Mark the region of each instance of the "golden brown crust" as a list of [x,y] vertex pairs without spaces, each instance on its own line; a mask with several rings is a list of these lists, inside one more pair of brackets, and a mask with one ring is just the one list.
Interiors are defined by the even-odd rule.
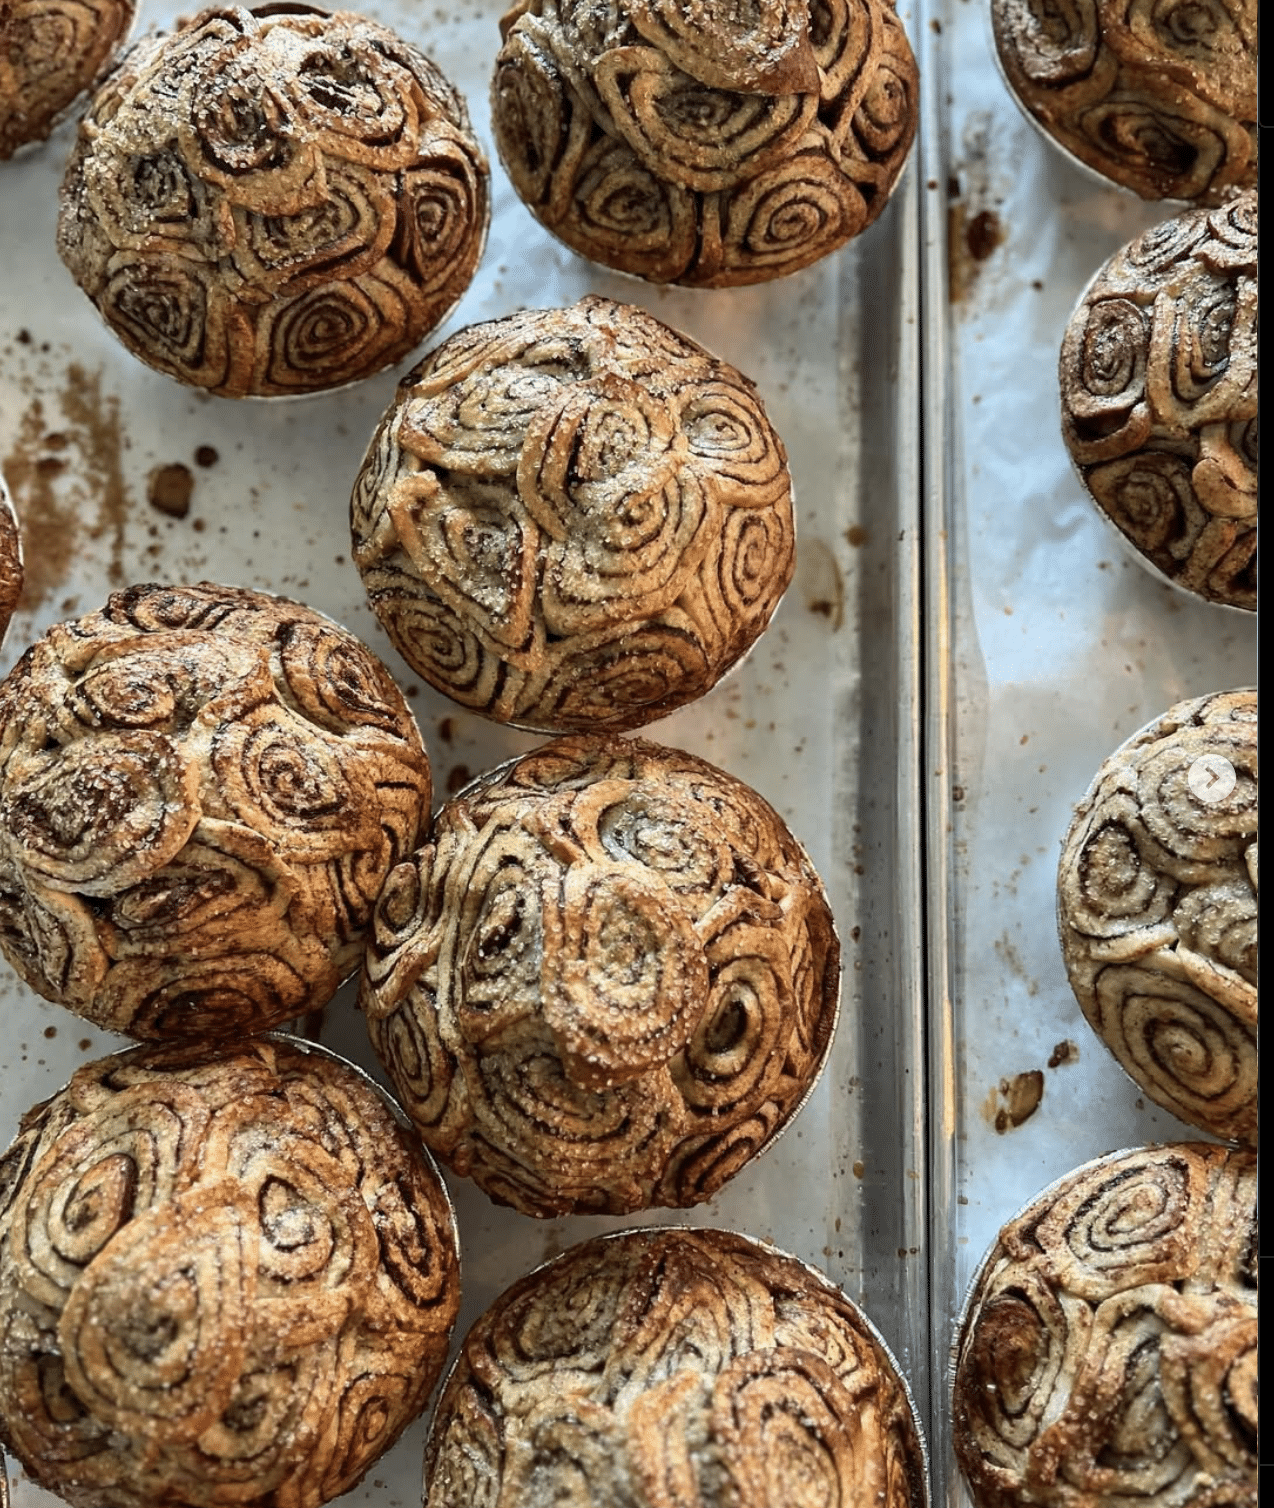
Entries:
[[203,583],[193,587],[137,586],[112,596],[102,611],[55,627],[27,652],[0,688],[0,945],[27,984],[105,1027],[141,1038],[251,1032],[325,1004],[358,959],[374,901],[387,872],[414,848],[428,819],[430,780],[426,754],[408,708],[379,660],[353,636],[310,608],[265,594]]
[[429,845],[391,874],[378,905],[360,994],[373,1042],[427,1146],[496,1199],[536,1216],[692,1205],[710,1197],[774,1136],[804,1100],[830,1043],[839,991],[839,950],[823,889],[807,858],[773,810],[745,785],[697,758],[642,741],[582,737],[558,740],[481,778],[441,810]]
[[287,395],[327,389],[358,380],[399,361],[444,318],[468,286],[480,257],[489,218],[487,168],[461,98],[425,55],[366,17],[293,4],[254,11],[232,6],[202,12],[170,37],[148,37],[130,51],[92,102],[64,181],[58,235],[61,258],[131,352],[182,381],[229,397]]
[[918,74],[909,44],[890,0],[789,0],[751,7],[639,0],[526,0],[505,15],[491,94],[497,148],[518,194],[547,229],[592,260],[656,281],[719,288],[768,280],[796,271],[837,249],[879,215],[905,162],[917,126]]
[[11,619],[20,599],[24,580],[23,557],[20,526],[4,476],[0,472],[0,646],[4,642]]
[[1042,0],[991,0],[996,47],[1009,83],[1022,105],[1051,137],[1089,167],[1147,199],[1176,199],[1216,205],[1237,189],[1257,187],[1257,0],[1069,0],[1061,6]]
[[1067,326],[1060,357],[1063,434],[1069,451],[1097,505],[1152,566],[1176,584],[1208,600],[1251,610],[1257,608],[1258,442],[1257,285],[1257,194],[1247,191],[1220,209],[1189,211],[1156,226],[1125,247],[1100,269]]
[[426,1455],[425,1508],[606,1504],[637,1508],[734,1508],[823,1508],[832,1503],[869,1503],[881,1508],[925,1508],[924,1456],[910,1400],[890,1358],[858,1310],[825,1278],[793,1259],[729,1231],[670,1229],[622,1233],[585,1242],[514,1285],[473,1325],[440,1399]]
[[550,732],[630,729],[660,717],[709,690],[765,629],[794,569],[794,523],[787,455],[750,380],[636,306],[588,296],[569,309],[528,311],[463,330],[432,352],[402,383],[370,446],[351,499],[352,550],[374,609],[407,663],[446,695],[491,718]]
[[8,158],[22,145],[44,139],[77,99],[91,85],[126,38],[135,16],[135,0],[4,0],[0,5],[0,161]]
[[63,1091],[31,1112],[0,1166],[0,1423],[5,1441],[32,1477],[79,1508],[109,1501],[121,1508],[270,1502],[312,1508],[351,1488],[423,1407],[440,1374],[459,1303],[458,1259],[450,1206],[435,1171],[368,1081],[342,1061],[277,1039],[263,1039],[237,1051],[195,1046],[133,1049],[82,1068]]
[[1258,1132],[1257,692],[1236,690],[1180,703],[1118,748],[1103,764],[1074,817],[1063,846],[1058,879],[1058,918],[1063,954],[1072,986],[1090,1024],[1145,1093],[1188,1123],[1224,1138],[1255,1146]]
[[957,1456],[978,1508],[1090,1508],[1136,1501],[1153,1508],[1256,1503],[1256,1155],[1203,1144],[1179,1144],[1123,1152],[1085,1165],[1058,1183],[1003,1228],[974,1285],[958,1345],[952,1432]]

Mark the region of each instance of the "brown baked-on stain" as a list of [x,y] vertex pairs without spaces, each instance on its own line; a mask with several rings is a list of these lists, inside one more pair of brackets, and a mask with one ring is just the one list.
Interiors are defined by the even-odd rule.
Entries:
[[108,580],[112,586],[124,584],[124,524],[130,501],[122,469],[123,440],[118,399],[102,393],[100,369],[90,372],[71,362],[59,400],[64,421],[56,425],[47,422],[44,399],[33,398],[22,415],[13,447],[1,462],[21,525],[24,546],[25,576],[19,607],[30,612],[60,594],[86,542],[105,538],[109,541]]
[[1047,1061],[1047,1066],[1051,1069],[1079,1061],[1079,1049],[1077,1044],[1068,1038],[1055,1045]]
[[453,795],[460,791],[472,778],[472,772],[468,765],[461,763],[452,766],[447,775],[446,786],[449,795]]
[[998,213],[992,209],[982,209],[970,215],[968,200],[958,198],[948,207],[948,290],[950,303],[959,303],[968,295],[980,267],[1006,239],[1006,232]]
[[158,511],[173,518],[184,518],[188,514],[194,486],[194,477],[189,468],[180,462],[155,467],[149,474],[147,491],[148,503]]
[[998,215],[994,210],[986,209],[980,211],[969,219],[965,227],[965,242],[970,256],[977,262],[985,261],[1005,240],[1005,230]]
[[215,466],[219,459],[219,453],[214,446],[207,444],[202,444],[194,450],[194,459],[197,465],[204,468]]
[[1035,1113],[1043,1098],[1044,1078],[1042,1070],[1032,1069],[1000,1080],[997,1088],[989,1092],[984,1108],[984,1113],[998,1134],[1002,1134],[1021,1125]]

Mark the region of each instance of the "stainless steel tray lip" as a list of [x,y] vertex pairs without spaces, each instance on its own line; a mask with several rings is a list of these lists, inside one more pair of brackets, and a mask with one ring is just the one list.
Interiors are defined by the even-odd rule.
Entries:
[[[824,1271],[763,1238],[726,1226],[677,1222],[663,1225],[641,1224],[603,1232],[582,1239],[566,1249],[528,1268],[514,1281],[519,1283],[544,1273],[573,1254],[576,1248],[593,1240],[604,1241],[619,1240],[636,1235],[658,1234],[673,1229],[691,1233],[726,1234],[750,1244],[767,1254],[796,1264],[822,1288],[848,1303],[859,1321],[886,1358],[901,1389],[914,1427],[920,1455],[922,1500],[912,1508],[930,1508],[933,1498],[929,1452],[924,1420],[917,1406],[909,1379],[890,1346],[867,1311]],[[445,1370],[434,1395],[435,1401],[442,1398],[462,1360],[467,1331]],[[437,1444],[437,1415],[431,1415],[426,1443],[423,1476],[427,1477]],[[503,1298],[506,1288],[493,1301],[493,1305]]]

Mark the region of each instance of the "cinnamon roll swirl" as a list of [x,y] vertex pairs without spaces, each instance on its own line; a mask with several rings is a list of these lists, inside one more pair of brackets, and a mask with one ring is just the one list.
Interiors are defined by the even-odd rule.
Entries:
[[515,5],[504,17],[492,92],[496,144],[518,194],[547,229],[584,256],[656,282],[726,288],[791,274],[837,249],[878,217],[901,171],[916,130],[918,77],[914,57],[890,0],[788,0],[762,5],[719,6],[636,0],[601,6],[570,0],[533,0]]
[[468,286],[478,263],[489,219],[487,167],[460,96],[422,52],[367,18],[290,3],[251,10],[233,6],[204,10],[168,37],[149,36],[129,52],[92,103],[64,179],[58,241],[62,259],[106,320],[135,356],[182,381],[228,397],[285,395],[324,390],[358,380],[400,360],[444,319]]
[[333,1055],[275,1037],[232,1050],[200,1045],[139,1047],[81,1068],[64,1090],[30,1112],[0,1166],[0,1436],[33,1480],[81,1508],[109,1501],[123,1508],[271,1502],[313,1508],[350,1489],[423,1407],[439,1376],[459,1304],[457,1243],[450,1205],[432,1164],[368,1080]]
[[734,1508],[813,1508],[871,1502],[885,1508],[923,1508],[926,1498],[923,1445],[906,1385],[869,1321],[825,1276],[772,1248],[726,1230],[672,1229],[619,1232],[582,1243],[510,1287],[471,1328],[441,1395],[426,1452],[425,1508],[451,1508],[455,1504],[625,1504],[632,1508]]
[[8,0],[0,10],[0,161],[7,160],[21,146],[45,139],[82,93],[90,88],[128,36],[136,10],[135,0]]
[[1149,200],[1168,199],[1220,205],[1237,189],[1257,187],[1257,0],[1010,0],[992,0],[991,10],[996,48],[1007,82],[1023,110],[1058,145],[1093,170]]
[[1147,232],[1107,261],[1088,288],[1067,325],[1059,363],[1063,437],[1083,481],[1100,509],[1134,547],[1140,559],[1163,577],[1206,600],[1253,611],[1257,605],[1258,450],[1257,305],[1257,194],[1241,193],[1219,210],[1191,210]]
[[137,586],[113,595],[100,612],[54,627],[28,651],[0,688],[0,948],[31,988],[103,1026],[139,1038],[238,1034],[264,1029],[324,1004],[357,963],[374,901],[388,872],[415,848],[427,820],[431,790],[428,760],[412,717],[382,664],[355,637],[307,607],[265,594],[204,583],[194,587]]
[[1255,1146],[1258,1132],[1257,692],[1239,690],[1181,702],[1123,744],[1104,762],[1077,810],[1063,845],[1058,874],[1058,925],[1067,973],[1084,1015],[1128,1074],[1149,1097],[1188,1123],[1221,1137]]
[[1203,1144],[1174,1144],[1118,1153],[1087,1164],[1054,1185],[1003,1228],[972,1286],[958,1343],[953,1404],[955,1453],[978,1508],[1051,1508],[1143,1502],[1161,1507],[1216,1502],[1255,1505],[1257,1480],[1256,1329],[1256,1193],[1256,1154]]
[[703,695],[745,653],[770,620],[794,568],[794,524],[787,456],[750,379],[635,307],[589,296],[567,310],[528,311],[460,332],[434,351],[404,379],[367,452],[352,498],[353,554],[375,611],[404,658],[438,690],[493,719],[550,732],[634,728]]
[[470,1176],[493,1198],[534,1216],[688,1206],[709,1198],[768,1142],[803,1103],[829,1047],[839,993],[839,949],[821,882],[780,818],[754,791],[698,758],[646,742],[604,737],[563,738],[484,775],[442,808],[428,844],[388,875],[365,958],[360,997],[373,1043],[425,1143],[455,1171]]

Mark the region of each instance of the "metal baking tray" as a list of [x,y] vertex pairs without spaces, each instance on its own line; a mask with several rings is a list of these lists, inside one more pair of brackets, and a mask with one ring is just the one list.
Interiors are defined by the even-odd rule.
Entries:
[[1061,438],[1056,362],[1066,321],[1083,287],[1102,262],[1128,240],[1181,207],[1143,203],[1067,159],[1024,118],[997,71],[987,7],[964,0],[923,0],[921,75],[944,84],[925,93],[921,159],[923,250],[926,966],[929,1003],[932,1395],[930,1443],[935,1503],[968,1504],[950,1447],[948,1367],[961,1304],[976,1267],[1003,1223],[1053,1179],[1105,1151],[1161,1140],[1206,1138],[1145,1100],[1086,1024],[1066,981],[1055,924],[1056,869],[1065,828],[1102,760],[1135,730],[1182,698],[1256,683],[1256,617],[1194,599],[1155,578],[1122,549],[1077,480]]
[[[781,811],[826,881],[843,944],[844,987],[839,1029],[820,1085],[785,1136],[706,1207],[652,1218],[739,1228],[820,1267],[865,1309],[898,1359],[924,1413],[929,1391],[920,782],[920,179],[914,158],[883,216],[855,245],[780,283],[723,292],[668,291],[594,268],[550,239],[515,198],[492,148],[486,92],[498,38],[495,0],[450,0],[424,9],[400,0],[367,0],[364,11],[422,45],[461,90],[492,162],[494,221],[477,280],[435,340],[466,324],[528,306],[565,304],[590,291],[639,303],[753,376],[790,454],[799,511],[797,575],[767,633],[744,664],[703,701],[645,729],[649,736],[703,755],[754,786]],[[0,457],[26,531],[27,590],[0,660],[4,671],[48,624],[98,607],[113,588],[140,581],[213,579],[300,597],[353,630],[382,656],[407,693],[433,761],[437,796],[539,740],[492,725],[436,696],[407,669],[376,624],[349,556],[348,496],[366,444],[403,368],[320,398],[234,402],[199,395],[138,364],[109,336],[53,251],[57,190],[74,127],[66,124],[43,146],[0,168]],[[121,1041],[35,996],[0,962],[0,1007],[6,1024],[0,1081],[0,1145],[8,1145],[22,1112]],[[540,1223],[496,1207],[464,1180],[449,1179],[461,1233],[464,1301],[458,1336],[508,1282],[578,1239],[640,1220],[581,1218]],[[423,1419],[343,1502],[397,1507],[419,1503]],[[309,1028],[320,1040],[380,1077],[348,985]],[[173,518],[151,503],[163,467],[167,486],[191,487],[187,515]],[[10,1464],[15,1508],[50,1508],[55,1501]],[[172,0],[145,0],[137,30],[170,23],[180,10]]]

